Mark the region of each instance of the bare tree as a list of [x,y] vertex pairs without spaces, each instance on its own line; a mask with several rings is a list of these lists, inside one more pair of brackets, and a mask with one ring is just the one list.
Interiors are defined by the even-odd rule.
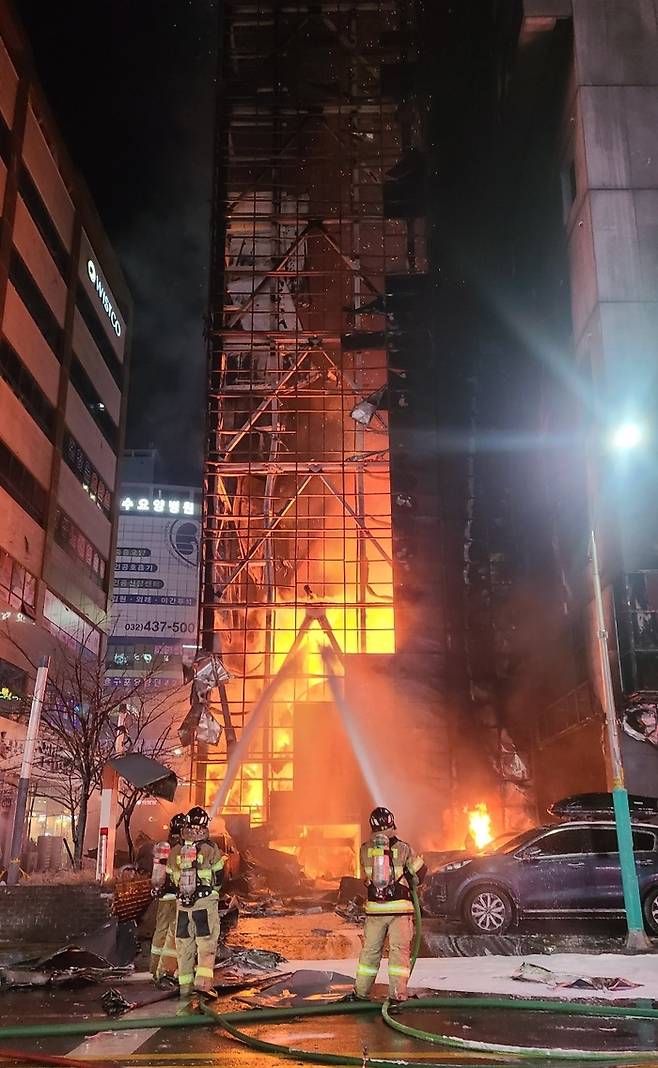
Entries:
[[[133,709],[133,714],[128,725],[127,740],[131,752],[137,752],[167,765],[176,756],[179,743],[176,731],[176,707],[182,695],[180,688],[166,693],[160,701],[151,699],[141,704],[140,709]],[[117,823],[117,828],[122,826],[128,847],[130,861],[134,861],[135,853],[131,830],[131,823],[138,802],[148,794],[149,790],[134,786],[124,779],[120,779],[118,794],[119,817]]]
[[[172,715],[180,688],[158,691],[154,684],[161,672],[164,659],[156,657],[139,676],[113,673],[112,679],[107,678],[105,660],[100,653],[78,644],[75,649],[59,646],[52,658],[42,713],[40,740],[34,763],[35,773],[41,776],[38,792],[59,802],[70,816],[75,865],[80,866],[82,862],[90,797],[100,787],[103,768],[116,749],[119,715],[123,711],[129,713],[126,726],[129,748],[151,754],[147,749],[152,743],[162,755],[172,727]],[[137,799],[122,814],[128,825]],[[24,650],[19,651],[35,671],[36,667]]]

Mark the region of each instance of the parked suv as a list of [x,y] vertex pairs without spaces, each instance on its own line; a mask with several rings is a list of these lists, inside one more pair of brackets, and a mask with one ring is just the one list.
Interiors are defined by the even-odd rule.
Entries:
[[[471,930],[476,933],[501,934],[523,918],[623,917],[622,887],[615,825],[612,820],[582,820],[527,831],[482,854],[453,859],[427,877],[422,892],[423,908],[429,915],[463,919]],[[658,934],[658,826],[634,822],[633,833],[637,868],[646,927],[652,934]]]

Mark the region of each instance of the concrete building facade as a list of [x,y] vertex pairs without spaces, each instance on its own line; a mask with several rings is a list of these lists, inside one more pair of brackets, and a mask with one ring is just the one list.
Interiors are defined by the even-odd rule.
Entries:
[[[6,835],[13,797],[11,784],[21,755],[25,726],[12,713],[18,699],[30,696],[35,662],[60,644],[101,654],[106,634],[117,517],[116,480],[125,422],[131,313],[131,300],[117,261],[84,183],[71,162],[37,80],[27,38],[7,1],[1,0],[0,9],[0,719],[3,733],[0,754],[0,847]],[[32,833],[65,834],[67,822],[51,801],[36,798]]]
[[0,551],[0,598],[12,609],[23,613],[70,642],[84,638],[92,649],[98,649],[105,625],[113,550],[117,463],[123,434],[127,389],[127,349],[130,327],[130,299],[116,259],[84,185],[71,164],[34,75],[29,48],[7,4],[0,4],[0,201],[3,207],[0,252]]

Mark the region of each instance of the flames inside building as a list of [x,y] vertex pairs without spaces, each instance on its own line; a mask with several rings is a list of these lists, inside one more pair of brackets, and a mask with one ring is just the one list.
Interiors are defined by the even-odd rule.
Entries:
[[[217,107],[213,250],[209,323],[209,385],[203,589],[205,648],[219,653],[231,677],[222,689],[224,708],[239,739],[262,692],[275,680],[275,688],[227,793],[224,812],[248,814],[253,825],[297,826],[308,847],[315,827],[337,826],[336,836],[349,849],[369,801],[352,756],[328,686],[325,649],[331,648],[342,689],[348,664],[389,657],[396,651],[388,408],[404,406],[404,372],[392,356],[405,314],[395,312],[426,271],[423,221],[411,204],[417,190],[424,117],[410,76],[417,48],[414,4],[406,0],[314,5],[260,4],[239,0],[227,6],[222,29],[222,75]],[[208,802],[225,777],[232,739],[225,731],[217,746],[197,745],[197,779]]]

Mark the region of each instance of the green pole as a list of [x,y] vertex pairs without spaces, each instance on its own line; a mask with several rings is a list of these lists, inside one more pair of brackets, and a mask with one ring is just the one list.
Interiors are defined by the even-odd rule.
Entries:
[[606,726],[608,766],[611,783],[621,874],[624,906],[627,923],[627,949],[634,952],[652,952],[651,944],[645,932],[637,872],[635,861],[628,795],[625,787],[618,726],[608,648],[608,636],[605,621],[601,579],[595,533],[591,531],[591,552],[592,574],[595,599],[597,632],[602,680],[603,702]]

